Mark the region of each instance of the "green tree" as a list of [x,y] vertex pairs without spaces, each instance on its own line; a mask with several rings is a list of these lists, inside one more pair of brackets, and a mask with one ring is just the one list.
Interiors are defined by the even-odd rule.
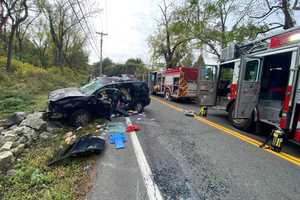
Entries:
[[184,29],[183,24],[177,20],[176,9],[172,2],[166,2],[166,0],[163,0],[163,4],[159,6],[161,13],[161,23],[158,24],[157,31],[154,35],[150,36],[148,40],[152,53],[152,60],[157,61],[163,58],[166,64],[166,67],[174,67],[179,64],[182,54],[190,53],[187,50],[187,44],[191,38],[187,37],[186,32],[182,30]]

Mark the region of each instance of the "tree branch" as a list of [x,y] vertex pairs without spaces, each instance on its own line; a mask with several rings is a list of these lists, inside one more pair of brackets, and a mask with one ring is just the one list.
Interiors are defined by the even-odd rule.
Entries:
[[300,10],[300,5],[298,5],[298,0],[295,0],[292,8],[294,10]]
[[259,19],[266,17],[268,15],[275,9],[277,10],[278,9],[282,9],[282,7],[280,6],[272,6],[269,10],[269,11],[264,14],[260,16],[249,16],[250,18]]

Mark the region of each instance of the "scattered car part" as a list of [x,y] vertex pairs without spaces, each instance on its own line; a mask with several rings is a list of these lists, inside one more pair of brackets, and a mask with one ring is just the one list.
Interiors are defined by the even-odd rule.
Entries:
[[140,130],[140,127],[136,124],[131,124],[127,126],[126,132],[130,133],[131,132],[135,132]]
[[98,155],[99,154],[105,149],[105,140],[97,136],[91,134],[80,137],[74,143],[66,146],[58,151],[48,163],[48,166],[51,166],[71,157],[81,157],[88,156],[94,154]]
[[184,110],[184,113],[186,116],[193,117],[197,114],[192,110]]

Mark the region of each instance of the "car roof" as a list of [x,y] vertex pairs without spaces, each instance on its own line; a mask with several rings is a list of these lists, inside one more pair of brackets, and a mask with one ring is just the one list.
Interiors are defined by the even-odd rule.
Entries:
[[140,83],[144,83],[144,81],[143,81],[132,79],[117,77],[103,77],[95,79],[97,80],[101,80],[104,84],[105,85],[115,84],[122,83],[136,83],[134,82]]

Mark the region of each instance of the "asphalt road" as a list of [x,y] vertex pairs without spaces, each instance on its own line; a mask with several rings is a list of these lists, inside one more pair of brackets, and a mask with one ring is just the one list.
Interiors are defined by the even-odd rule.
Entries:
[[[268,199],[284,200],[291,199],[300,199],[300,167],[280,157],[246,142],[236,137],[226,134],[221,130],[186,116],[177,110],[176,107],[197,109],[194,104],[182,104],[171,102],[175,107],[171,107],[153,99],[151,104],[145,110],[145,115],[138,115],[131,117],[131,121],[140,125],[141,129],[137,134],[141,146],[152,172],[152,178],[159,188],[164,199],[196,200],[201,199],[226,199],[230,200],[235,199],[257,199],[261,200]],[[117,151],[109,145],[104,155],[99,158],[97,164],[97,173],[89,199],[144,199],[147,191],[138,161],[132,142],[129,138],[125,149]],[[209,110],[209,119],[234,130],[226,119],[226,113],[214,110]],[[257,140],[263,140],[263,136],[238,131]],[[288,147],[296,154],[299,148]]]
[[[258,141],[263,143],[272,130],[272,127],[268,126],[269,125],[263,124],[261,126],[261,131],[257,133],[255,133],[250,131],[246,132],[247,131],[242,131],[232,126],[228,119],[228,114],[226,111],[212,107],[208,107],[208,112],[207,119],[211,121],[221,125],[225,127],[240,133],[246,136],[254,139]],[[191,101],[167,101],[160,97],[155,96],[153,97],[168,103],[176,106],[183,109],[196,111],[194,112],[198,113],[199,112],[199,108],[196,103],[195,103]],[[287,142],[287,144],[285,144],[283,148],[283,152],[285,152],[293,156],[300,158],[300,146],[293,143]]]
[[166,199],[266,199],[300,199],[300,167],[261,149],[247,143],[239,139],[225,134],[221,131],[186,116],[184,114],[162,104],[153,99],[151,105],[145,109],[145,116],[139,119],[135,119],[135,122],[141,125],[142,129],[138,134],[139,139],[151,167],[154,178],[161,191]]

